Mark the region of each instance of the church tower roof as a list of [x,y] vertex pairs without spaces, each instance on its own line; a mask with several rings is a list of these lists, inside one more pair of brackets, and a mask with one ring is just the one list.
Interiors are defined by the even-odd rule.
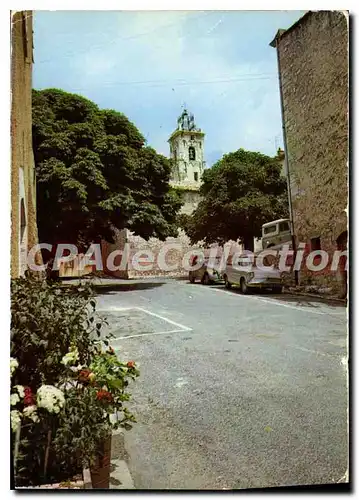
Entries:
[[195,131],[200,132],[201,130],[196,127],[194,119],[194,115],[190,113],[189,114],[186,108],[185,108],[182,113],[178,118],[177,123],[177,130],[190,131]]
[[198,136],[203,136],[205,135],[200,128],[197,127],[195,123],[194,115],[188,112],[185,107],[182,113],[177,120],[177,127],[175,131],[170,135],[169,141],[179,134],[184,133],[188,133],[195,134]]

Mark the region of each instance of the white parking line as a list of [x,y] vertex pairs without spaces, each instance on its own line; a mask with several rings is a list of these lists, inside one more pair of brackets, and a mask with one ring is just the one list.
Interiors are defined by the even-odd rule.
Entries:
[[158,318],[175,326],[183,330],[184,331],[191,331],[192,329],[186,326],[171,320],[158,314],[152,312],[142,308],[138,307],[134,307],[133,309],[136,309],[141,311]]
[[193,331],[191,330],[193,329],[186,326],[176,322],[156,313],[152,312],[140,307],[116,307],[114,306],[109,308],[103,309],[99,309],[96,311],[103,312],[120,312],[124,311],[137,310],[147,314],[155,317],[178,328],[169,331],[151,332],[141,333],[133,335],[123,336],[119,337],[115,337],[112,341],[113,342],[120,340],[125,340],[131,338],[141,337],[155,335],[161,335],[177,333]]
[[247,299],[255,300],[268,303],[274,305],[285,307],[298,310],[307,313],[307,312],[315,314],[324,315],[341,316],[345,318],[346,314],[342,313],[328,311],[328,312],[317,311],[304,307],[287,304],[281,303],[283,302],[253,296],[234,294],[229,291],[215,288],[211,287],[204,287],[205,289],[221,293],[224,293],[233,297],[237,297]]
[[102,308],[98,308],[97,307],[96,312],[118,312],[131,310],[136,308],[132,307],[123,307],[111,306],[113,307]]

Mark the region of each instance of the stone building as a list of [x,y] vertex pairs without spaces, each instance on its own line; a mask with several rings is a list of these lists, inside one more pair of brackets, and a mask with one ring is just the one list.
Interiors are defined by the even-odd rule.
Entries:
[[170,158],[173,163],[173,169],[171,181],[171,185],[181,194],[184,204],[181,210],[182,213],[190,215],[197,206],[200,199],[199,194],[201,179],[205,167],[204,154],[204,140],[205,134],[196,126],[193,114],[189,114],[185,108],[177,122],[177,127],[168,140],[170,148]]
[[193,186],[199,186],[205,164],[204,159],[204,138],[205,134],[200,129],[196,127],[193,114],[188,114],[186,108],[177,121],[177,129],[171,135],[168,141],[170,146],[170,157],[174,162],[174,166],[172,179],[174,183],[188,184]]
[[[292,202],[294,232],[297,243],[305,243],[307,252],[321,249],[327,251],[331,257],[334,250],[347,248],[348,162],[348,14],[337,11],[309,11],[287,30],[279,30],[271,45],[277,49],[279,78],[290,191]],[[322,271],[309,272],[304,265],[300,273],[300,284],[310,283],[326,285],[338,290],[346,291],[346,274],[342,269],[339,273],[331,270],[331,260]]]
[[27,267],[26,263],[27,253],[38,241],[36,218],[36,184],[34,160],[32,145],[32,103],[31,99],[32,85],[33,41],[33,32],[32,11],[12,11],[11,16],[11,277],[15,278],[24,274]]

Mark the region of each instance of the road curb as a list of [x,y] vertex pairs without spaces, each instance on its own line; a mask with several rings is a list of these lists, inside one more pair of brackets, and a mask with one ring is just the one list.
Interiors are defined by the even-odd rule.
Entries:
[[134,483],[129,469],[127,464],[129,457],[125,447],[125,435],[123,429],[119,429],[112,434],[111,456],[110,489],[135,489]]

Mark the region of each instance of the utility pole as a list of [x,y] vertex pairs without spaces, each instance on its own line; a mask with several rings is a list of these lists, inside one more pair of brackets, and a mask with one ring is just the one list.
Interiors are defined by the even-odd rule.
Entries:
[[[285,160],[285,167],[287,182],[288,201],[290,218],[291,234],[292,244],[294,255],[294,263],[296,256],[296,245],[294,223],[292,200],[291,191],[290,174],[288,158],[288,152],[286,131],[285,122],[284,108],[283,97],[282,80],[280,60],[278,43],[279,37],[283,34],[285,30],[280,30],[277,34],[275,38],[271,43],[270,46],[276,48],[279,79],[280,99],[281,108],[282,126],[284,148]],[[295,280],[295,284],[298,285],[299,283],[299,272],[295,270],[294,273]]]

